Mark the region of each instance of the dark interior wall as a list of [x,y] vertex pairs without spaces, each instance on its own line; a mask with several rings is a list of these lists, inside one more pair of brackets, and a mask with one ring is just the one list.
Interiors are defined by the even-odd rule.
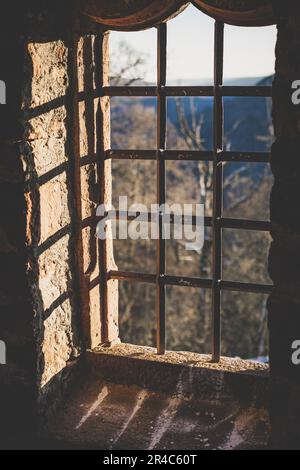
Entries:
[[20,154],[19,143],[22,138],[21,111],[21,96],[23,65],[23,41],[13,26],[7,31],[1,27],[0,51],[1,63],[0,79],[6,83],[6,100],[8,104],[0,106],[0,259],[0,339],[5,342],[7,350],[7,365],[0,366],[0,436],[4,439],[13,434],[22,433],[26,423],[32,423],[32,415],[34,411],[35,399],[34,375],[35,353],[32,324],[32,311],[29,299],[26,278],[26,251],[25,247],[26,233],[26,221],[25,217],[26,207],[24,196],[24,174]]
[[300,339],[300,317],[299,313],[300,299],[300,265],[299,261],[300,235],[299,201],[300,191],[299,187],[300,164],[299,156],[300,140],[300,106],[292,103],[293,82],[300,79],[300,62],[299,58],[300,42],[300,10],[299,6],[289,12],[287,6],[278,9],[278,38],[276,50],[276,76],[274,81],[273,102],[273,114],[276,140],[272,150],[272,169],[275,176],[275,183],[271,197],[271,212],[273,241],[270,258],[270,273],[276,287],[270,301],[271,355],[272,370],[274,374],[292,378],[300,378],[300,372],[293,364],[291,360],[291,345],[296,339]]
[[300,8],[298,2],[284,2],[274,1],[278,24],[278,38],[276,50],[276,74],[273,93],[273,113],[276,139],[272,151],[272,168],[275,178],[275,182],[271,197],[272,244],[270,254],[269,271],[275,287],[269,302],[270,354],[272,383],[271,392],[271,413],[273,425],[274,448],[300,448],[300,436],[298,425],[300,417],[299,397],[300,387],[300,366],[292,362],[293,343],[300,340],[300,216],[299,210],[300,192],[299,178],[300,174],[300,106],[292,103],[292,83],[296,80],[300,80]]

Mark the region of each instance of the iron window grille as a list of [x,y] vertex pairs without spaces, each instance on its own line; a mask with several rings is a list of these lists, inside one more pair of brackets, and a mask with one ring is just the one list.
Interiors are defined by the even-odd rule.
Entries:
[[[224,38],[224,23],[216,21],[214,37],[214,86],[166,86],[167,70],[167,23],[157,26],[157,86],[108,86],[100,80],[97,96],[108,97],[157,97],[158,104],[157,141],[157,150],[105,150],[100,163],[101,187],[105,188],[105,160],[157,160],[157,202],[159,206],[166,202],[166,162],[170,160],[175,161],[213,161],[213,217],[205,217],[205,227],[212,227],[212,279],[206,279],[172,276],[166,274],[166,241],[162,238],[163,222],[163,214],[159,214],[159,237],[157,244],[156,274],[113,271],[106,271],[105,249],[100,249],[100,288],[106,301],[107,281],[113,280],[148,283],[156,286],[157,348],[158,354],[163,355],[166,351],[166,286],[174,286],[210,289],[212,293],[212,362],[219,362],[221,357],[221,291],[236,291],[246,293],[269,294],[272,290],[272,285],[227,281],[222,279],[222,229],[235,229],[266,232],[270,231],[270,222],[226,218],[222,217],[223,207],[223,163],[227,162],[270,163],[270,153],[244,152],[229,152],[223,150],[224,118],[224,97],[272,97],[272,88],[268,86],[223,86]],[[167,97],[214,97],[213,126],[213,151],[169,151],[166,146],[167,124]],[[109,305],[104,305],[104,320]],[[123,214],[117,213],[117,218],[121,218]],[[104,202],[104,193],[101,200]]]

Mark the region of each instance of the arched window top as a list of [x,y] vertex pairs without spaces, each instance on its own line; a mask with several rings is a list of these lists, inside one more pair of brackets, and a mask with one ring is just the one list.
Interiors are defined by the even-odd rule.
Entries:
[[[186,8],[189,3],[185,0],[116,0],[113,2],[108,2],[104,0],[81,0],[81,12],[109,29],[122,30],[138,30],[152,27],[177,15]],[[211,16],[226,23],[239,26],[267,26],[275,23],[271,0],[194,0],[192,3],[201,10]]]

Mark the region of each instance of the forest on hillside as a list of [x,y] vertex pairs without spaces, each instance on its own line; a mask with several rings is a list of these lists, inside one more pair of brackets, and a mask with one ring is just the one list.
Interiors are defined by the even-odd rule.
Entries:
[[[254,358],[267,355],[267,326],[266,295],[235,292],[223,292],[222,297],[222,354],[235,357]],[[167,349],[172,350],[185,350],[203,353],[211,353],[211,290],[182,287],[167,287]],[[272,185],[272,178],[269,165],[264,163],[225,163],[224,168],[224,199],[223,216],[233,218],[269,220],[269,197]],[[265,98],[239,98],[225,98],[224,149],[232,151],[268,151],[272,142],[270,100]],[[263,232],[224,229],[223,234],[223,280],[270,284],[267,270],[267,264],[270,236]],[[156,149],[157,112],[155,98],[111,98],[112,149]],[[203,98],[168,98],[168,121],[167,148],[181,150],[210,150],[212,146],[212,100]],[[141,345],[156,346],[155,286],[121,281],[120,286],[120,331],[122,341]],[[175,162],[167,161],[167,203],[204,203],[206,216],[212,215],[212,164],[208,162]],[[113,204],[118,207],[118,196],[128,196],[130,203],[141,203],[149,206],[156,202],[156,161],[113,161]],[[177,240],[167,241],[167,274],[192,277],[211,278],[212,240],[211,228],[205,228],[205,245],[201,251],[187,251],[183,243]],[[149,240],[115,240],[114,253],[117,266],[122,271],[156,273],[156,242]],[[135,85],[136,68],[142,67],[142,60],[133,60],[136,54],[123,44],[121,49],[128,54],[128,71],[123,69],[112,77],[112,84]],[[257,84],[270,84],[273,77],[269,77]],[[131,75],[130,80],[123,77]]]

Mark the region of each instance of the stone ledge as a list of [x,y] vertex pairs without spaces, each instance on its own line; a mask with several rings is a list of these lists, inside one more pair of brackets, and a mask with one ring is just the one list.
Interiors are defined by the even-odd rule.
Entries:
[[89,373],[102,379],[122,384],[134,384],[155,391],[163,392],[214,400],[234,400],[241,403],[267,407],[269,380],[269,368],[265,365],[239,359],[222,358],[220,364],[212,364],[210,356],[184,352],[167,352],[165,356],[158,356],[155,349],[124,344],[107,348],[101,347],[87,353],[87,364]]

